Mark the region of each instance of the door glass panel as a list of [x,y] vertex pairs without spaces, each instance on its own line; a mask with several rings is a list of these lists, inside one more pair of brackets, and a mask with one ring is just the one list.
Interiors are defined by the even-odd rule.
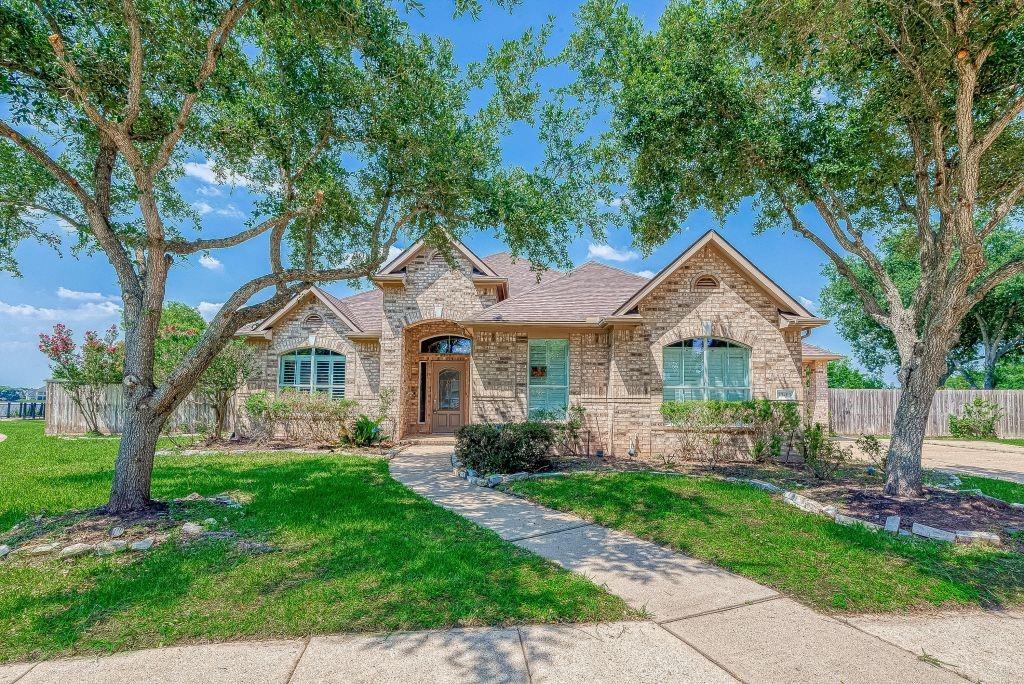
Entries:
[[439,401],[438,406],[439,410],[458,410],[460,407],[460,375],[459,371],[452,369],[442,369],[438,375],[438,393]]

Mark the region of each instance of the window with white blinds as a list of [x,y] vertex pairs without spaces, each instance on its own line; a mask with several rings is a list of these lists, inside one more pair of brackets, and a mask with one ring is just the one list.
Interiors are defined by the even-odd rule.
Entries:
[[567,339],[530,339],[529,344],[528,385],[528,411],[530,418],[565,418],[568,406],[568,351],[569,347]]
[[737,343],[713,338],[696,338],[681,341],[663,348],[663,400],[745,400],[751,397],[750,378],[750,349]]
[[322,392],[334,398],[343,398],[345,394],[346,366],[346,357],[342,353],[320,348],[304,348],[279,356],[279,389],[289,389],[301,392]]

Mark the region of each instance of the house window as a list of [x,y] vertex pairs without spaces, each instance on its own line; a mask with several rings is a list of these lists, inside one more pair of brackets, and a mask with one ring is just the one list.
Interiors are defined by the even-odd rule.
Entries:
[[529,343],[528,360],[528,413],[530,418],[550,418],[565,419],[568,405],[568,339],[530,339]]
[[427,338],[421,342],[421,353],[444,354],[470,354],[472,346],[471,339],[459,336],[446,335]]
[[318,348],[304,348],[279,356],[279,389],[288,389],[301,392],[324,392],[332,398],[341,398],[345,397],[346,361],[345,355],[334,351]]
[[681,341],[663,348],[663,369],[664,374],[663,397],[664,401],[683,400],[745,400],[751,397],[750,378],[750,348],[733,342],[712,338],[695,338]]

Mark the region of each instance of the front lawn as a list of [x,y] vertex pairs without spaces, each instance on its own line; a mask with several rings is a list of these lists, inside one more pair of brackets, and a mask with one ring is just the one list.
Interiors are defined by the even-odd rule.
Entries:
[[[194,542],[184,547],[172,539],[148,552],[63,560],[14,556],[0,562],[0,661],[88,651],[147,647],[181,642],[253,637],[292,636],[342,631],[378,631],[531,622],[616,620],[633,615],[623,602],[588,582],[421,498],[392,479],[383,460],[356,456],[277,454],[158,457],[154,473],[154,495],[162,499],[230,491],[249,501],[241,510],[210,506],[194,511],[199,520],[211,514],[243,538],[263,541],[281,550],[268,553],[247,553],[231,540]],[[9,438],[0,444],[0,532],[28,516],[45,512],[49,515],[105,503],[117,440],[66,440],[44,437],[40,422],[3,422],[0,429]]]
[[1024,603],[1024,555],[988,548],[945,544],[871,532],[859,527],[842,526],[820,516],[804,513],[753,487],[709,478],[631,472],[607,474],[582,474],[514,483],[513,491],[545,505],[579,515],[609,527],[620,529],[707,561],[773,587],[815,607],[832,612],[892,611],[943,605],[1005,606]]

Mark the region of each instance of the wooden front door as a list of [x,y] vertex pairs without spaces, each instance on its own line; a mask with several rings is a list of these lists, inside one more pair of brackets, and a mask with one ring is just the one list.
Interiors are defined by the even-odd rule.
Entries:
[[463,424],[466,406],[465,363],[454,363],[438,362],[433,364],[432,383],[433,402],[431,414],[431,432],[435,434],[451,434]]

